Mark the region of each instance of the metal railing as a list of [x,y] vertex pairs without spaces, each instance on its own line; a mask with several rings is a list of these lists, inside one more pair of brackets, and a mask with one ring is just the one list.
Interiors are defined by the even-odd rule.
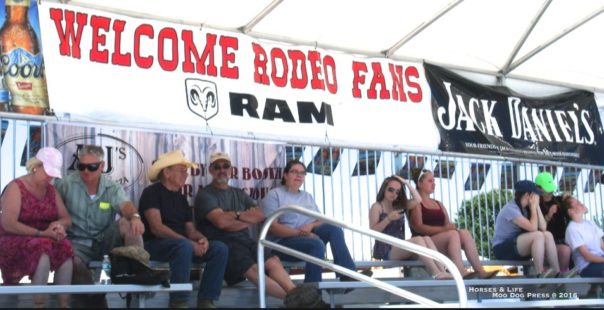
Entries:
[[384,282],[358,273],[354,270],[348,269],[278,244],[265,239],[271,224],[274,220],[282,214],[288,212],[297,212],[333,225],[351,230],[361,234],[370,236],[378,240],[396,247],[421,255],[431,258],[444,265],[453,276],[459,296],[459,307],[464,309],[467,305],[467,296],[464,282],[460,273],[452,261],[440,253],[418,245],[372,230],[353,226],[341,221],[335,220],[319,213],[311,211],[295,205],[287,205],[280,208],[273,214],[267,218],[262,228],[259,236],[258,253],[258,281],[259,305],[262,309],[266,307],[265,285],[264,246],[274,249],[307,262],[309,262],[345,275],[360,281],[368,283],[375,287],[428,307],[450,307],[450,305],[444,305],[416,294]]

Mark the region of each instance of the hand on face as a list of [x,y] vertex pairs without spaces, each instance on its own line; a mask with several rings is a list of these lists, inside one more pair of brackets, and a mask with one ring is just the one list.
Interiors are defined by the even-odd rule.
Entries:
[[535,208],[539,206],[539,201],[540,197],[538,194],[534,193],[530,193],[529,199],[529,203],[530,207]]

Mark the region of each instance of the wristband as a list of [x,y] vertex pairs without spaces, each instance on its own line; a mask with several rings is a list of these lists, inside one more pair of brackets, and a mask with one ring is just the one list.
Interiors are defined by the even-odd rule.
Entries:
[[37,229],[36,228],[36,232],[35,236],[38,237],[41,235],[41,231]]

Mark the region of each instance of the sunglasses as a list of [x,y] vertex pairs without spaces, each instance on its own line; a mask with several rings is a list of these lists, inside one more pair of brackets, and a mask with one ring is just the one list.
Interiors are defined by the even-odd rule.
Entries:
[[213,165],[213,169],[217,170],[221,170],[222,169],[226,170],[231,168],[231,165],[227,163],[226,163],[222,165],[216,164]]
[[295,170],[291,170],[286,173],[290,173],[296,176],[304,176],[306,175],[306,171],[299,171]]
[[388,186],[387,191],[391,193],[396,193],[398,196],[401,192],[401,190],[400,189],[396,189],[391,187],[389,187]]
[[79,163],[77,164],[77,168],[79,171],[83,171],[87,169],[88,171],[93,172],[98,170],[102,162],[97,162],[99,163],[93,163],[87,164]]

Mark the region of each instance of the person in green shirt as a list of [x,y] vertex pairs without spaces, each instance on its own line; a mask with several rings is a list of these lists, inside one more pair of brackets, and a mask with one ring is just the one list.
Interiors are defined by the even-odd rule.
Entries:
[[[132,245],[143,246],[142,237],[144,226],[137,211],[136,207],[127,197],[125,192],[120,184],[111,180],[102,173],[105,167],[104,152],[101,147],[94,145],[85,145],[77,151],[77,171],[56,182],[55,186],[61,196],[72,219],[72,225],[67,232],[67,237],[72,242],[75,254],[72,284],[90,284],[95,283],[87,266],[91,260],[102,260],[104,254],[108,254],[114,246],[121,245],[122,239],[118,238],[117,234],[123,238],[124,245]],[[105,299],[98,300],[89,296],[85,299],[88,303],[102,306],[106,303]],[[116,220],[118,214],[120,220]]]

